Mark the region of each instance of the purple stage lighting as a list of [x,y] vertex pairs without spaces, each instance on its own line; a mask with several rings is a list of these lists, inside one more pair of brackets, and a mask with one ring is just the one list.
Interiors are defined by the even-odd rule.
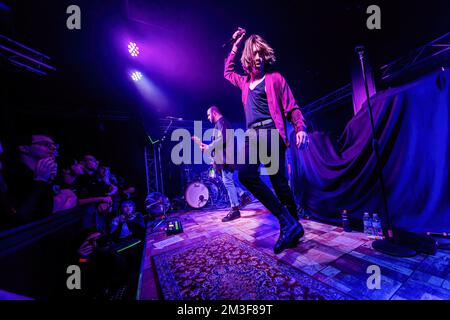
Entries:
[[139,48],[136,43],[132,42],[131,41],[128,45],[128,50],[131,55],[131,56],[136,57],[139,55]]
[[142,77],[142,76],[141,72],[137,71],[136,71],[132,73],[131,76],[132,80],[137,81],[139,81]]

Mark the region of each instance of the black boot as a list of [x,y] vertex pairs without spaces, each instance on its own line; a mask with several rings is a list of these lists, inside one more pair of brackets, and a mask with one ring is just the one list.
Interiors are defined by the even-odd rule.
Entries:
[[222,222],[226,222],[234,220],[240,217],[240,212],[238,208],[239,207],[233,207],[228,213],[222,220]]
[[304,234],[304,230],[302,226],[289,212],[285,206],[282,210],[277,217],[279,221],[280,225],[280,234],[274,248],[274,253],[278,254],[287,248],[295,247],[300,239]]
[[286,206],[289,212],[292,216],[297,221],[299,220],[298,209],[297,211],[297,207],[294,203],[294,205],[288,205]]

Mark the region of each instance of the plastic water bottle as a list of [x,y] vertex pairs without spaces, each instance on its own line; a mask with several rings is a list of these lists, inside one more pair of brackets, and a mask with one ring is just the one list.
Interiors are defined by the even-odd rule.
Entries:
[[382,228],[381,221],[377,213],[374,213],[373,216],[372,222],[373,232],[376,239],[383,239],[383,232]]
[[352,230],[350,226],[350,224],[348,215],[347,210],[343,210],[342,213],[342,222],[343,228],[345,232],[351,232]]
[[365,212],[363,217],[364,231],[364,232],[368,237],[372,238],[374,235],[374,233],[372,223],[372,219],[369,214],[368,212]]

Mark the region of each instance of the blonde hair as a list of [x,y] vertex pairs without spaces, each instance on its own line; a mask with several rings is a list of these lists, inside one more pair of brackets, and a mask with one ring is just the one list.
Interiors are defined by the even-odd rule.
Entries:
[[265,66],[273,64],[276,60],[274,51],[266,41],[259,35],[253,34],[246,40],[244,49],[241,58],[241,63],[243,68],[246,73],[250,74],[252,70],[253,58],[253,47],[255,46],[258,51],[261,51],[261,55],[265,58],[264,59]]

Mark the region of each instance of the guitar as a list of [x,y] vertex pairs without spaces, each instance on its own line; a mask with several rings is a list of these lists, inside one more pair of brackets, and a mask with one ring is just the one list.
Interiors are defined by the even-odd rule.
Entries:
[[201,139],[194,135],[191,139],[199,146],[201,150],[204,150],[208,145],[202,142]]
[[[202,142],[201,139],[194,135],[190,138],[199,146],[202,151],[206,149],[205,148],[209,145]],[[214,169],[217,169],[217,166],[215,162],[214,163],[214,158],[212,158],[213,162],[211,164]]]

